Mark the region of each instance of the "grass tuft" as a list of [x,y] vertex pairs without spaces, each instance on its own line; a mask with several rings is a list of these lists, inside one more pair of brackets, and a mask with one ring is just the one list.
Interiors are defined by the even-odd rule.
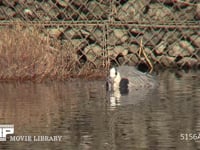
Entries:
[[102,64],[94,68],[91,64],[86,62],[85,64],[80,65],[76,52],[73,47],[68,44],[63,45],[62,46],[58,40],[56,41],[48,37],[43,35],[38,29],[34,28],[23,28],[19,26],[14,27],[16,28],[0,28],[0,80],[18,80],[23,81],[27,80],[38,81],[40,82],[47,79],[55,80],[62,80],[72,78],[97,78],[105,76],[105,71],[102,71]]

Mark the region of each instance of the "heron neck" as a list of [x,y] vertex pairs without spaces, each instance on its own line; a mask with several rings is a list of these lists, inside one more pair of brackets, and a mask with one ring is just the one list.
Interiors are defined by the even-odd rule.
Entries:
[[119,88],[119,84],[121,80],[120,74],[118,73],[114,80],[114,88]]

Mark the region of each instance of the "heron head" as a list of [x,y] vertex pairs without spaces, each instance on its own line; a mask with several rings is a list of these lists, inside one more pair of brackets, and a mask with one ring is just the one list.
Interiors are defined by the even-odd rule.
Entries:
[[115,79],[119,73],[117,69],[117,68],[114,67],[110,69],[110,78]]
[[109,73],[108,82],[109,88],[113,89],[114,88],[119,88],[119,84],[121,79],[120,74],[117,69],[118,68],[112,67],[114,68],[111,68]]

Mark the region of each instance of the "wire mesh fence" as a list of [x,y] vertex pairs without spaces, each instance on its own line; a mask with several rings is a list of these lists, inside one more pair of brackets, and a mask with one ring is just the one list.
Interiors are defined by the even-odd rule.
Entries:
[[16,26],[16,24],[23,24],[29,27],[33,25],[38,27],[42,27],[41,34],[49,37],[53,40],[59,41],[63,47],[68,46],[73,47],[73,54],[76,61],[80,68],[87,64],[95,68],[101,67],[106,68],[112,65],[118,65],[127,64],[132,65],[147,64],[147,66],[178,67],[200,67],[200,0],[111,0],[29,0],[2,0],[0,3],[0,24],[2,29],[6,26]]

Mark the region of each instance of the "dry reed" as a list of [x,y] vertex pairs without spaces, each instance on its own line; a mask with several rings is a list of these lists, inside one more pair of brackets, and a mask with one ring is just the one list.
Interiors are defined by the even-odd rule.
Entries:
[[14,28],[10,28],[6,27],[0,28],[0,80],[18,80],[23,81],[27,80],[38,81],[42,81],[48,79],[60,79],[58,80],[68,79],[74,77],[81,77],[88,78],[101,77],[105,75],[105,71],[101,72],[101,67],[91,68],[91,65],[87,63],[81,66],[77,57],[75,50],[69,44],[62,46],[58,40],[54,40],[43,34],[37,29],[33,27],[26,28],[19,26],[15,26]]

